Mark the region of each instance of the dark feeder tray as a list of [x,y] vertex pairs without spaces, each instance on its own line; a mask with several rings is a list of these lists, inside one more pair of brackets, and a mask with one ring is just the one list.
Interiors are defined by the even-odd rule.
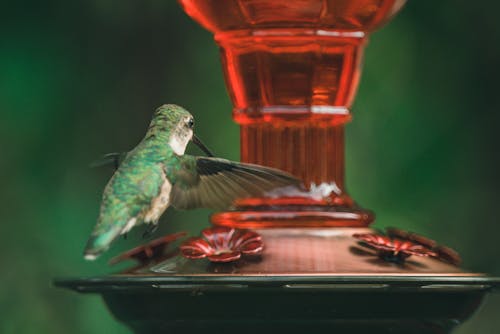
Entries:
[[431,258],[412,257],[402,264],[387,263],[372,254],[359,251],[352,233],[361,229],[340,228],[336,229],[284,229],[260,230],[266,246],[261,259],[241,260],[235,263],[214,264],[206,260],[188,260],[179,255],[172,255],[166,259],[135,267],[125,273],[101,277],[56,280],[56,285],[84,293],[99,293],[114,316],[137,333],[186,333],[204,331],[215,332],[249,333],[254,331],[301,333],[305,332],[378,333],[447,333],[470,316],[478,308],[485,294],[499,286],[500,279],[464,272],[456,267]]

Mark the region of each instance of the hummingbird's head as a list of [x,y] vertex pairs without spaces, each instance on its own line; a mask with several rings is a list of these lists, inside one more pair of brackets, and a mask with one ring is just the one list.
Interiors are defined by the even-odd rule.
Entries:
[[177,155],[183,155],[185,151],[187,144],[191,140],[203,151],[209,156],[214,156],[211,152],[200,140],[194,133],[194,118],[187,110],[177,105],[170,104],[166,104],[161,106],[156,110],[148,130],[146,137],[149,138],[153,137],[166,140],[168,144]]
[[174,152],[179,155],[183,155],[189,141],[193,138],[194,120],[193,116],[185,109],[177,105],[170,104],[166,104],[159,107],[155,112],[148,131],[148,135],[154,135],[161,138],[164,137]]

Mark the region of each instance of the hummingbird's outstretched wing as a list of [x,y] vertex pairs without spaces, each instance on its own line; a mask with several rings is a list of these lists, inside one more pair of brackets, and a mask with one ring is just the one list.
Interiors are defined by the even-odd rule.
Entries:
[[200,207],[219,209],[228,208],[235,199],[256,196],[260,196],[267,192],[277,188],[293,185],[298,188],[302,186],[301,181],[286,172],[276,169],[253,164],[240,163],[218,158],[185,155],[180,157],[182,166],[176,174],[176,179],[172,189],[171,198],[171,205],[178,209],[188,209]]

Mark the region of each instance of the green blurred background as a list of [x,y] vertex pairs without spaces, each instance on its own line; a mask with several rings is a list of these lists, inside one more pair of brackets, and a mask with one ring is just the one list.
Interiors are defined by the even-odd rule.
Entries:
[[[51,287],[52,277],[110,273],[106,261],[111,256],[140,242],[140,232],[131,233],[128,240],[121,240],[106,257],[94,263],[83,262],[82,248],[95,222],[102,190],[111,174],[109,168],[90,169],[87,164],[104,153],[126,150],[134,146],[142,137],[155,107],[166,102],[183,105],[195,114],[199,136],[220,156],[238,160],[239,131],[230,118],[230,102],[225,90],[216,47],[210,35],[187,17],[174,0],[122,1],[110,0],[64,1],[21,1],[2,1],[0,8],[0,204],[1,265],[0,294],[0,333],[129,333],[127,329],[113,320],[98,296],[80,295]],[[377,213],[376,226],[397,226],[425,234],[457,249],[463,256],[465,266],[471,270],[500,275],[497,204],[500,181],[498,152],[500,32],[497,15],[500,2],[476,3],[464,0],[412,1],[392,23],[373,35],[366,52],[364,72],[354,110],[355,118],[347,130],[347,165],[349,191],[358,202]],[[456,333],[498,333],[500,298],[492,295],[479,313]],[[160,233],[185,229],[195,232],[207,224],[208,210],[182,212],[168,211]]]

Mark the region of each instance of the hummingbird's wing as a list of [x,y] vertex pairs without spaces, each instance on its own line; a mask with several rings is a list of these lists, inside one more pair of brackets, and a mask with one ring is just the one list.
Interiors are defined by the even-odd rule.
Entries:
[[123,161],[127,155],[129,153],[127,152],[111,152],[113,153],[108,153],[103,155],[100,159],[93,161],[90,165],[90,167],[94,168],[95,167],[100,167],[104,166],[111,165],[113,166],[114,170],[117,170],[119,166]]
[[235,199],[248,197],[260,196],[267,192],[277,188],[293,185],[301,188],[301,183],[298,179],[287,173],[280,170],[253,164],[240,163],[218,158],[184,155],[180,158],[183,166],[176,174],[176,180],[171,192],[171,205],[178,209],[188,209],[200,207],[219,209],[224,209],[230,206]]

